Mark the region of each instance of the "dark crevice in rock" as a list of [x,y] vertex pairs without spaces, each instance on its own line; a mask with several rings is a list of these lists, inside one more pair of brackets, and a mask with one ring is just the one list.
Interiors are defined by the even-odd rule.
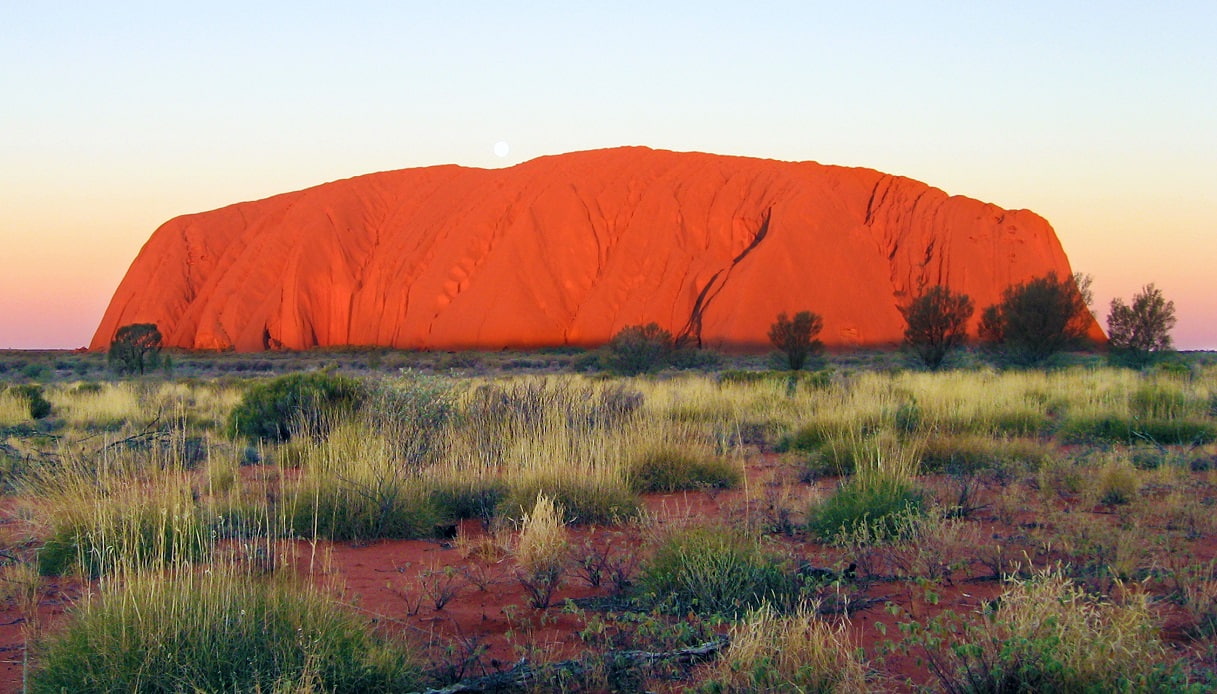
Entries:
[[[703,345],[701,335],[704,312],[716,296],[721,293],[732,270],[763,241],[768,233],[772,215],[772,206],[766,210],[760,225],[749,246],[733,259],[728,267],[715,273],[700,292],[694,304],[688,321],[683,329],[676,336],[677,345],[693,345],[700,349]],[[722,281],[718,282],[720,276]]]

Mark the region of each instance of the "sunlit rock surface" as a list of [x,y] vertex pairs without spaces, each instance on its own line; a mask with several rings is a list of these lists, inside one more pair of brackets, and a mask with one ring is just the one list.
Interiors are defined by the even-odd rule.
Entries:
[[1011,211],[939,190],[917,181],[865,169],[628,147],[551,156],[496,170],[442,166],[376,173],[170,220],[152,234],[120,284],[90,345],[105,350],[120,325],[156,322],[171,347],[249,351],[354,345],[456,349],[602,344],[624,326],[654,322],[707,347],[748,349],[767,345],[766,331],[779,311],[814,310],[824,317],[823,341],[832,347],[897,343],[905,327],[898,308],[921,288],[943,283],[972,297],[979,309],[997,301],[1005,287],[1049,272],[1070,275],[1069,263],[1049,223],[1029,210]]

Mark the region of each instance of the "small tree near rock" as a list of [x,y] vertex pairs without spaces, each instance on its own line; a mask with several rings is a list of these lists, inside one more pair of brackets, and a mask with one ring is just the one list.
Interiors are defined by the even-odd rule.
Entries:
[[655,323],[627,326],[617,333],[606,346],[602,361],[607,369],[623,375],[636,375],[657,370],[662,366],[673,348],[672,334]]
[[809,311],[797,312],[791,320],[784,311],[779,314],[776,321],[771,325],[768,336],[773,346],[786,355],[788,365],[793,372],[802,369],[810,355],[822,350],[822,343],[816,338],[823,328],[823,321],[819,315]]
[[954,294],[946,286],[935,286],[900,309],[907,323],[903,341],[921,360],[928,368],[935,370],[940,367],[949,351],[966,343],[967,339],[967,323],[974,311],[974,304],[966,294]]
[[1151,283],[1143,287],[1141,292],[1133,297],[1131,306],[1124,303],[1120,297],[1112,300],[1107,320],[1109,345],[1115,358],[1137,366],[1145,366],[1159,353],[1171,350],[1173,345],[1170,333],[1176,323],[1173,301],[1166,300],[1161,291]]
[[1058,279],[1054,272],[1007,288],[1000,303],[989,307],[983,312],[980,331],[983,338],[1000,345],[1013,362],[1028,366],[1038,364],[1060,351],[1079,343],[1085,338],[1091,319],[1088,305],[1089,281],[1085,276],[1072,276]]
[[162,347],[162,336],[155,324],[142,323],[122,326],[117,331],[108,351],[108,361],[111,367],[120,373],[132,373],[143,375],[147,368],[155,367]]

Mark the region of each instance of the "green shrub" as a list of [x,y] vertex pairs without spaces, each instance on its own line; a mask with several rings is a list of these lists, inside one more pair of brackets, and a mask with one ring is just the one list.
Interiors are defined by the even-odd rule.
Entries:
[[52,411],[52,404],[45,398],[42,386],[31,384],[13,386],[8,390],[12,395],[25,402],[32,419],[42,419],[50,415]]
[[637,456],[628,464],[628,474],[634,489],[640,492],[669,492],[707,487],[716,488],[728,488],[736,486],[742,478],[741,470],[729,461],[720,458],[703,455],[673,446],[662,446],[648,450]]
[[99,394],[104,390],[103,386],[100,382],[92,381],[81,383],[73,387],[71,392],[76,395],[94,395]]
[[667,362],[672,368],[686,370],[701,370],[708,371],[716,369],[723,363],[724,359],[722,354],[713,350],[688,347],[676,348],[668,355]]
[[870,536],[882,539],[897,537],[906,517],[921,513],[924,502],[924,496],[909,484],[896,480],[888,480],[864,483],[854,479],[844,484],[831,496],[810,508],[808,523],[810,532],[825,541],[831,541],[842,533],[854,533],[864,526]]
[[266,581],[219,570],[207,573],[187,572],[174,576],[138,575],[74,608],[67,625],[42,643],[30,684],[30,692],[69,692],[306,691],[382,692],[411,691],[422,688],[421,668],[408,648],[377,638],[368,631],[365,618],[347,612],[312,588],[278,580]]
[[617,333],[606,346],[602,358],[603,365],[609,370],[619,374],[631,376],[656,371],[664,365],[673,348],[672,334],[655,323],[644,325],[627,326]]
[[442,444],[445,427],[456,415],[456,391],[448,379],[423,376],[410,371],[405,378],[383,383],[370,389],[362,415],[374,430],[385,437],[398,463],[412,469],[417,469],[430,460]]
[[275,441],[288,441],[296,431],[304,430],[317,434],[324,433],[333,418],[359,409],[367,398],[367,389],[357,380],[325,372],[312,372],[278,377],[252,386],[245,393],[240,403],[229,416],[229,430],[252,440]]
[[641,586],[664,610],[677,614],[688,613],[734,615],[767,604],[783,609],[791,607],[796,601],[799,586],[783,557],[767,549],[756,539],[730,528],[702,526],[677,530],[661,542],[654,555],[641,569]]

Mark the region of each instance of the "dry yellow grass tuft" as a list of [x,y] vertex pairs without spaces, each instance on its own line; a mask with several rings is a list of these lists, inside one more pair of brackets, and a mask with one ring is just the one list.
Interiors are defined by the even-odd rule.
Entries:
[[777,614],[768,604],[752,612],[730,629],[730,645],[724,656],[717,660],[707,679],[711,688],[703,690],[727,693],[744,692],[782,692],[853,693],[867,690],[867,667],[845,634],[846,624],[830,625],[818,616],[814,605],[805,604],[789,615]]

